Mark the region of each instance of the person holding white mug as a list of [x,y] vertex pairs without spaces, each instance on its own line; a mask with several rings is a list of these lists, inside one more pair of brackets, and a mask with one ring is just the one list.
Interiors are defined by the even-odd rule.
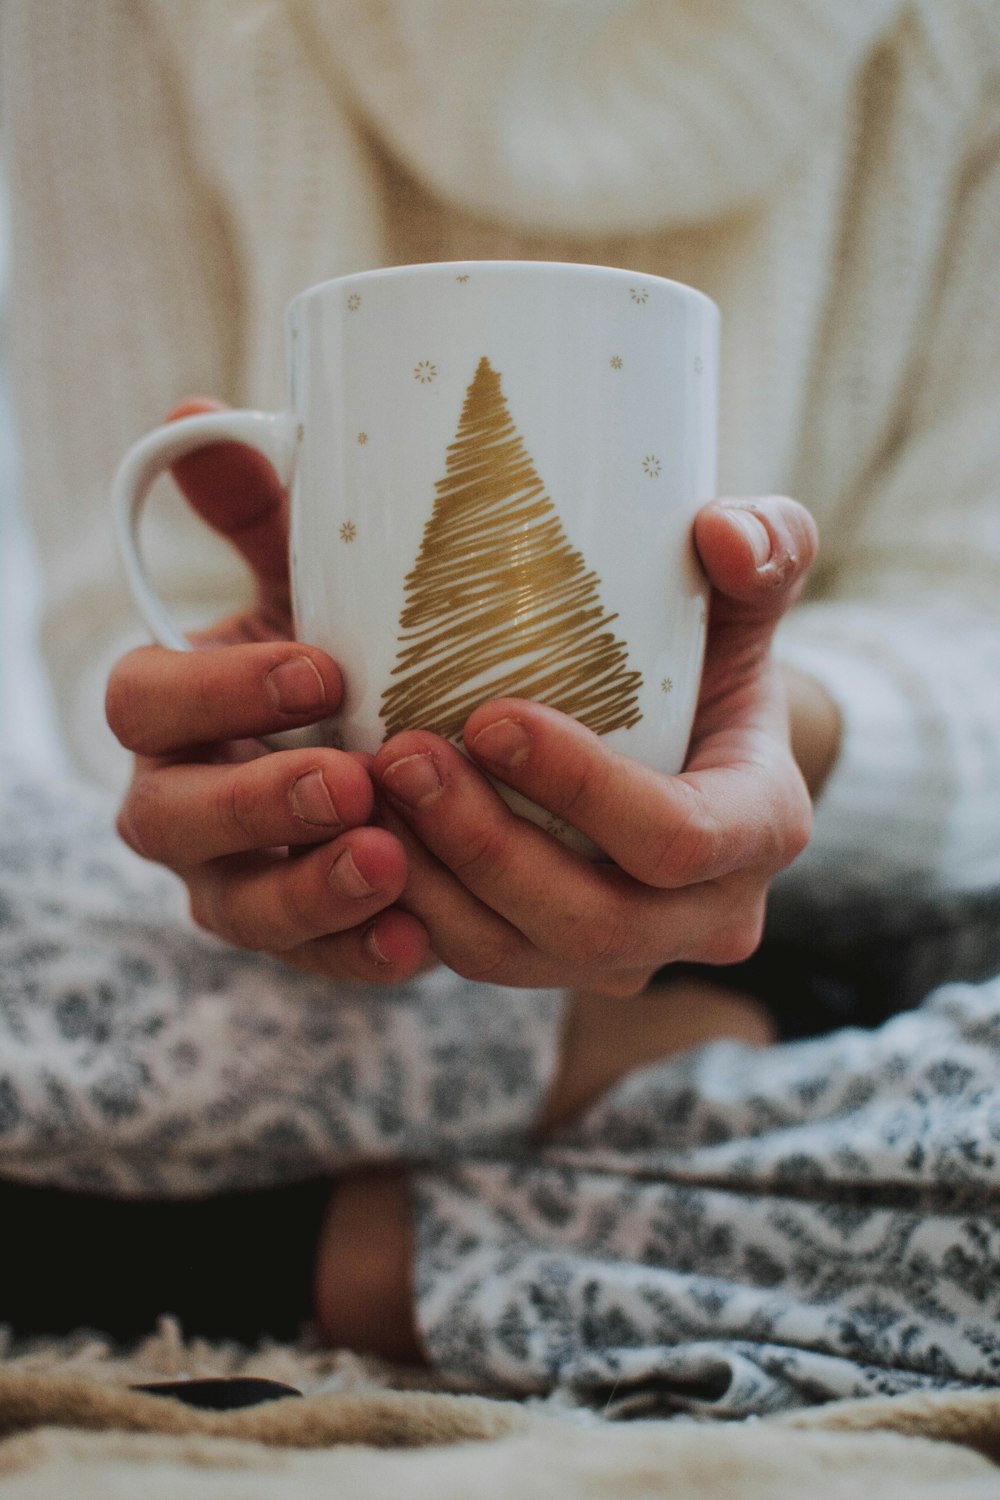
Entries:
[[[784,691],[769,646],[774,627],[801,589],[817,544],[814,523],[801,505],[784,498],[708,503],[694,517],[694,536],[712,591],[704,674],[687,683],[694,723],[683,776],[666,776],[611,748],[591,729],[547,705],[518,697],[485,702],[463,720],[462,747],[422,728],[400,730],[372,752],[280,743],[281,732],[326,723],[340,706],[345,674],[327,652],[291,636],[286,496],[280,477],[258,453],[231,440],[242,432],[258,443],[261,421],[194,401],[177,410],[178,421],[139,443],[120,471],[118,502],[127,533],[155,467],[177,454],[173,472],[196,510],[233,542],[256,573],[256,606],[196,638],[197,651],[185,651],[127,540],[133,582],[151,625],[170,645],[141,648],[117,668],[108,686],[108,720],[138,758],[135,780],[118,818],[119,830],[136,851],[178,870],[199,923],[244,947],[267,949],[298,969],[335,981],[395,985],[433,960],[478,983],[571,989],[555,1069],[532,1125],[541,1138],[575,1117],[629,1070],[704,1041],[728,1037],[755,1047],[773,1038],[773,1028],[757,1001],[696,979],[675,981],[671,992],[645,988],[654,971],[681,958],[729,964],[747,956],[759,942],[769,878],[801,849],[808,832],[808,791],[789,745]],[[420,1361],[409,1288],[411,1245],[405,1178],[380,1168],[372,1177],[356,1173],[334,1193],[316,1265],[316,1312],[330,1341]],[[836,717],[828,708],[805,756],[817,786],[833,755]],[[597,860],[564,844],[565,824],[584,833],[610,860]],[[352,525],[385,522],[385,502],[373,518],[351,491]],[[498,790],[512,789],[531,802],[531,819],[505,805]],[[355,295],[350,281],[320,291],[345,299]],[[627,1016],[607,1010],[615,998],[630,998]],[[345,526],[334,497],[333,533]]]
[[[329,978],[404,978],[425,950],[468,979],[635,994],[667,962],[737,962],[758,946],[769,879],[801,850],[808,832],[808,799],[787,741],[786,712],[767,651],[773,626],[798,593],[816,548],[812,518],[792,501],[731,502],[700,511],[714,493],[717,318],[711,303],[688,287],[615,269],[539,263],[468,262],[389,269],[334,281],[302,293],[288,311],[289,409],[282,414],[216,413],[170,424],[137,443],[121,467],[114,500],[136,600],[168,653],[142,652],[111,675],[107,711],[118,738],[145,758],[118,824],[135,849],[180,871],[203,926]],[[138,509],[158,469],[229,438],[213,460],[222,478],[210,503],[237,492],[241,508],[216,522],[245,536],[247,509],[254,520],[245,554],[268,597],[237,629],[249,643],[267,628],[325,652],[245,645],[240,653],[190,653],[143,570]],[[197,746],[272,736],[287,723],[317,724],[322,748],[235,748],[199,767]],[[706,592],[692,547],[692,525],[714,585],[704,683]],[[357,754],[367,757],[379,801],[378,828],[361,829],[370,809]],[[276,468],[233,452],[232,439],[255,445]],[[259,496],[225,470],[250,465]],[[301,853],[281,866],[268,851],[286,844]],[[284,535],[284,489],[290,493],[291,539]],[[296,617],[282,619],[290,581]]]
[[[520,701],[475,709],[465,759],[450,741],[409,730],[374,756],[306,746],[266,755],[233,743],[326,719],[342,700],[340,664],[309,642],[291,642],[283,490],[268,465],[231,447],[184,458],[177,476],[203,518],[236,543],[258,578],[258,605],[248,610],[201,528],[171,517],[156,555],[185,619],[203,626],[227,579],[237,613],[184,654],[146,647],[115,669],[109,705],[116,728],[141,755],[120,819],[130,842],[182,874],[204,925],[325,975],[356,1054],[392,1062],[359,1137],[322,1112],[355,1097],[333,1086],[348,1066],[302,998],[305,980],[237,947],[224,950],[232,1003],[212,1036],[238,1060],[235,1089],[189,1032],[158,1061],[195,1057],[185,1083],[132,1053],[131,1127],[94,1155],[115,1192],[198,1191],[343,1166],[343,1138],[368,1162],[430,1154],[399,1125],[398,1095],[438,1101],[446,1150],[489,1152],[570,1119],[598,1096],[590,1153],[598,1152],[601,1092],[638,1065],[713,1036],[765,1041],[773,1027],[760,1008],[688,976],[615,1005],[665,958],[736,958],[755,942],[771,874],[803,841],[813,791],[816,836],[771,903],[812,935],[828,912],[855,936],[883,901],[987,892],[1000,878],[1000,711],[988,683],[997,657],[997,307],[991,275],[998,196],[991,135],[997,24],[977,0],[878,0],[695,7],[312,3],[284,6],[40,7],[14,1],[5,11],[3,99],[15,202],[15,354],[27,469],[47,577],[47,635],[66,720],[93,774],[114,781],[111,739],[99,739],[96,682],[138,632],[114,563],[105,496],[116,459],[187,390],[218,390],[233,404],[280,410],[282,309],[301,288],[376,266],[505,258],[623,265],[701,287],[723,311],[720,480],[724,494],[799,493],[824,531],[824,564],[793,611],[815,534],[795,502],[748,498],[702,510],[694,534],[714,595],[704,689],[687,770],[678,778],[614,757],[570,719]],[[438,1363],[538,1382],[563,1346],[476,1321],[502,1279],[498,1264],[465,1302],[442,1291],[465,1271],[462,1230],[494,1229],[481,1162],[463,1182],[421,1183],[420,1218],[442,1259],[421,1258],[421,1345]],[[393,1337],[413,1341],[404,1202],[396,1177],[381,1201],[341,1191],[324,1241],[322,1313],[330,1336],[346,1336],[344,1293],[362,1284],[355,1309],[390,1308]],[[598,1318],[572,1250],[573,1205],[531,1194],[530,1172],[520,1186],[550,1274],[534,1330],[570,1284],[580,1350]],[[474,767],[478,735],[492,776],[586,831],[616,863],[590,862],[510,813]],[[776,1267],[735,1214],[712,1243],[764,1300]],[[687,1093],[684,1061],[670,1073],[670,1130],[690,1105],[712,1137],[713,1053]],[[159,1078],[171,1077],[187,1130],[149,1176]],[[452,1043],[417,1026],[395,1050],[386,1039],[409,1005],[447,1016]],[[766,1407],[793,1355],[757,1353],[753,1402]],[[714,1328],[711,1296],[687,1303],[670,1336],[696,1341]],[[82,1154],[40,1162],[27,1126],[23,1169],[65,1184]],[[357,1258],[359,1217],[390,1251],[381,1284]],[[789,1103],[744,1050],[738,1064],[778,1112]],[[432,352],[410,364],[414,395],[438,392]],[[239,991],[259,1024],[258,1051],[241,1046]],[[842,1389],[843,1367],[810,1373],[809,1391]],[[479,982],[423,974],[431,952]],[[594,1215],[637,1199],[624,1177]],[[654,1126],[656,1110],[621,1127],[624,1143]],[[652,1301],[686,1278],[672,1261]],[[562,1012],[559,984],[590,985]],[[468,1025],[495,1045],[486,1069]],[[275,1098],[268,1131],[249,1118]],[[768,647],[781,616],[780,669]],[[517,1161],[500,1195],[517,1196]],[[120,1015],[136,1001],[123,978]]]

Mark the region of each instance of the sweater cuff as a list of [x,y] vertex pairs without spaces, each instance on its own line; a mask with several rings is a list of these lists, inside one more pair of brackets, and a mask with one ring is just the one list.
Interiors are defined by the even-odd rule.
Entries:
[[815,892],[820,878],[828,895],[851,895],[877,889],[926,886],[933,872],[927,868],[942,840],[933,788],[938,776],[927,764],[916,719],[918,714],[908,686],[875,654],[856,643],[781,638],[777,651],[779,659],[822,684],[838,707],[842,721],[842,737],[837,761],[815,804],[813,830],[809,845],[791,868],[778,877],[775,890],[808,887]]

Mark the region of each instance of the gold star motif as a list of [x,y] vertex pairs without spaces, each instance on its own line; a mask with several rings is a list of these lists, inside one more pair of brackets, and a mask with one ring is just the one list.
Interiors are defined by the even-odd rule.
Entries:
[[438,372],[435,364],[427,360],[419,362],[413,372],[416,379],[419,383],[430,383],[435,380]]
[[661,679],[660,686],[661,692],[668,694],[673,690],[673,681],[671,677],[665,677]]
[[630,290],[630,296],[634,303],[641,305],[647,302],[649,293],[647,289],[643,287],[632,287]]
[[613,369],[620,370],[623,366],[623,361],[620,355],[611,356],[610,364]]
[[350,543],[355,540],[357,533],[356,525],[351,521],[345,521],[341,526],[339,531],[340,539],[346,543]]
[[355,292],[349,295],[346,304],[349,311],[355,311],[360,307],[362,300],[361,295]]
[[358,433],[357,438],[357,443],[362,446],[368,443],[368,433],[363,431]]
[[470,278],[469,274],[465,273],[457,275],[455,279],[459,283],[464,283],[468,282]]
[[662,463],[656,455],[650,454],[643,459],[643,471],[650,477],[658,477],[662,470]]

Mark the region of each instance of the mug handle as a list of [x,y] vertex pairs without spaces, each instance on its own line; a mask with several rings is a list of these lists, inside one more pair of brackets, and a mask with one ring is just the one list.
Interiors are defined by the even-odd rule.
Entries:
[[148,579],[139,544],[139,525],[144,503],[157,476],[180,458],[220,441],[231,441],[255,448],[273,465],[284,488],[290,483],[295,450],[295,431],[290,414],[247,410],[201,413],[155,428],[135,443],[124,457],[111,487],[118,545],[130,590],[144,620],[158,644],[177,650],[192,650]]

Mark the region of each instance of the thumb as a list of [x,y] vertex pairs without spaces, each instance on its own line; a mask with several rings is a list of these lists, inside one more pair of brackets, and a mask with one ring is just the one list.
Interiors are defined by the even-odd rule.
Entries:
[[818,534],[812,517],[800,503],[785,497],[771,496],[749,499],[724,499],[712,502],[701,509],[694,524],[694,541],[712,589],[712,625],[728,624],[763,628],[768,634],[799,596],[818,549]]
[[[211,444],[177,461],[171,468],[172,476],[192,508],[209,526],[227,539],[243,557],[255,575],[259,590],[268,601],[287,608],[289,598],[287,497],[271,464],[259,451],[242,444],[225,441]],[[212,398],[191,397],[172,410],[168,422],[199,414],[226,410],[226,404]]]

